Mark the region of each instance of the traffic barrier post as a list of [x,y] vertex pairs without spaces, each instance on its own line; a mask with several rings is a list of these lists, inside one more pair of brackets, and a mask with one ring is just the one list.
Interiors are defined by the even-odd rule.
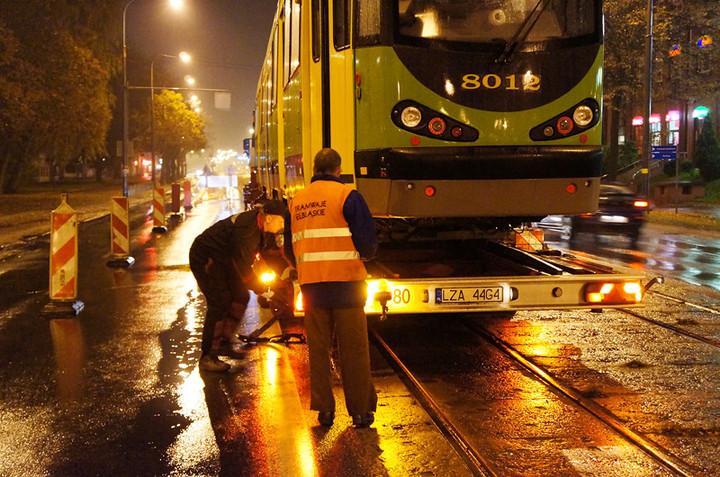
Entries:
[[193,208],[192,199],[192,186],[190,180],[185,180],[183,184],[184,196],[183,195],[184,207],[185,211],[189,211]]
[[152,230],[156,233],[164,233],[168,231],[165,225],[165,216],[164,209],[165,204],[164,189],[161,187],[155,187],[153,195],[153,222],[154,226]]
[[183,220],[183,216],[180,212],[180,183],[173,183],[171,186],[171,208],[170,223],[173,227],[178,225]]
[[60,206],[51,213],[50,264],[49,297],[51,301],[40,311],[41,315],[51,318],[66,318],[76,316],[84,307],[83,302],[77,299],[78,243],[77,236],[78,228],[77,215],[67,202],[67,195],[62,193]]
[[114,268],[128,268],[135,262],[134,258],[130,256],[130,238],[129,215],[129,202],[127,197],[121,196],[111,198],[111,229],[110,233],[111,243],[111,259],[107,262],[107,266]]

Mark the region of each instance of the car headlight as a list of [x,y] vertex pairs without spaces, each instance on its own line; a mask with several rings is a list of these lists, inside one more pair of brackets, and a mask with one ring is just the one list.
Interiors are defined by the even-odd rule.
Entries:
[[581,105],[576,108],[573,114],[573,119],[576,124],[581,127],[584,127],[591,123],[593,119],[593,112],[591,108],[585,105]]
[[412,128],[418,126],[422,118],[422,115],[419,109],[413,106],[409,106],[404,108],[401,114],[401,120],[403,124],[407,127]]

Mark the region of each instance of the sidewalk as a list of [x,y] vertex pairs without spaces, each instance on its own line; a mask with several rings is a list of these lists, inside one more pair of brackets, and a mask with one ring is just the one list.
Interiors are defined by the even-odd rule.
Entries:
[[[87,221],[109,214],[111,197],[122,196],[122,185],[119,181],[110,183],[70,181],[62,184],[45,184],[30,186],[16,194],[0,195],[0,251],[39,236],[49,234],[51,214],[61,203],[61,196],[67,193],[67,204],[77,212],[79,221]],[[128,186],[128,195],[131,207],[141,203],[149,203],[152,199],[152,188],[150,182],[142,182]]]

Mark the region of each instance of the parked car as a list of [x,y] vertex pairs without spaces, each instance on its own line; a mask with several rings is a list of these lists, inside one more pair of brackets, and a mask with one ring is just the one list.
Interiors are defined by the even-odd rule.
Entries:
[[633,240],[637,240],[646,217],[646,213],[651,208],[648,200],[637,195],[633,189],[624,184],[609,183],[600,185],[599,205],[596,213],[571,216],[548,216],[536,225],[544,229],[559,231],[562,240],[573,240],[581,233],[591,233],[595,235],[623,235]]

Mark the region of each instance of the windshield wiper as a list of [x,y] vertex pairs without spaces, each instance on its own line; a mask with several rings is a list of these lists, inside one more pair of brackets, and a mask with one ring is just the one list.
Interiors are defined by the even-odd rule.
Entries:
[[496,60],[496,63],[509,63],[516,49],[528,36],[530,32],[534,27],[550,0],[539,0],[528,16],[524,20],[512,37],[507,43],[503,51]]

